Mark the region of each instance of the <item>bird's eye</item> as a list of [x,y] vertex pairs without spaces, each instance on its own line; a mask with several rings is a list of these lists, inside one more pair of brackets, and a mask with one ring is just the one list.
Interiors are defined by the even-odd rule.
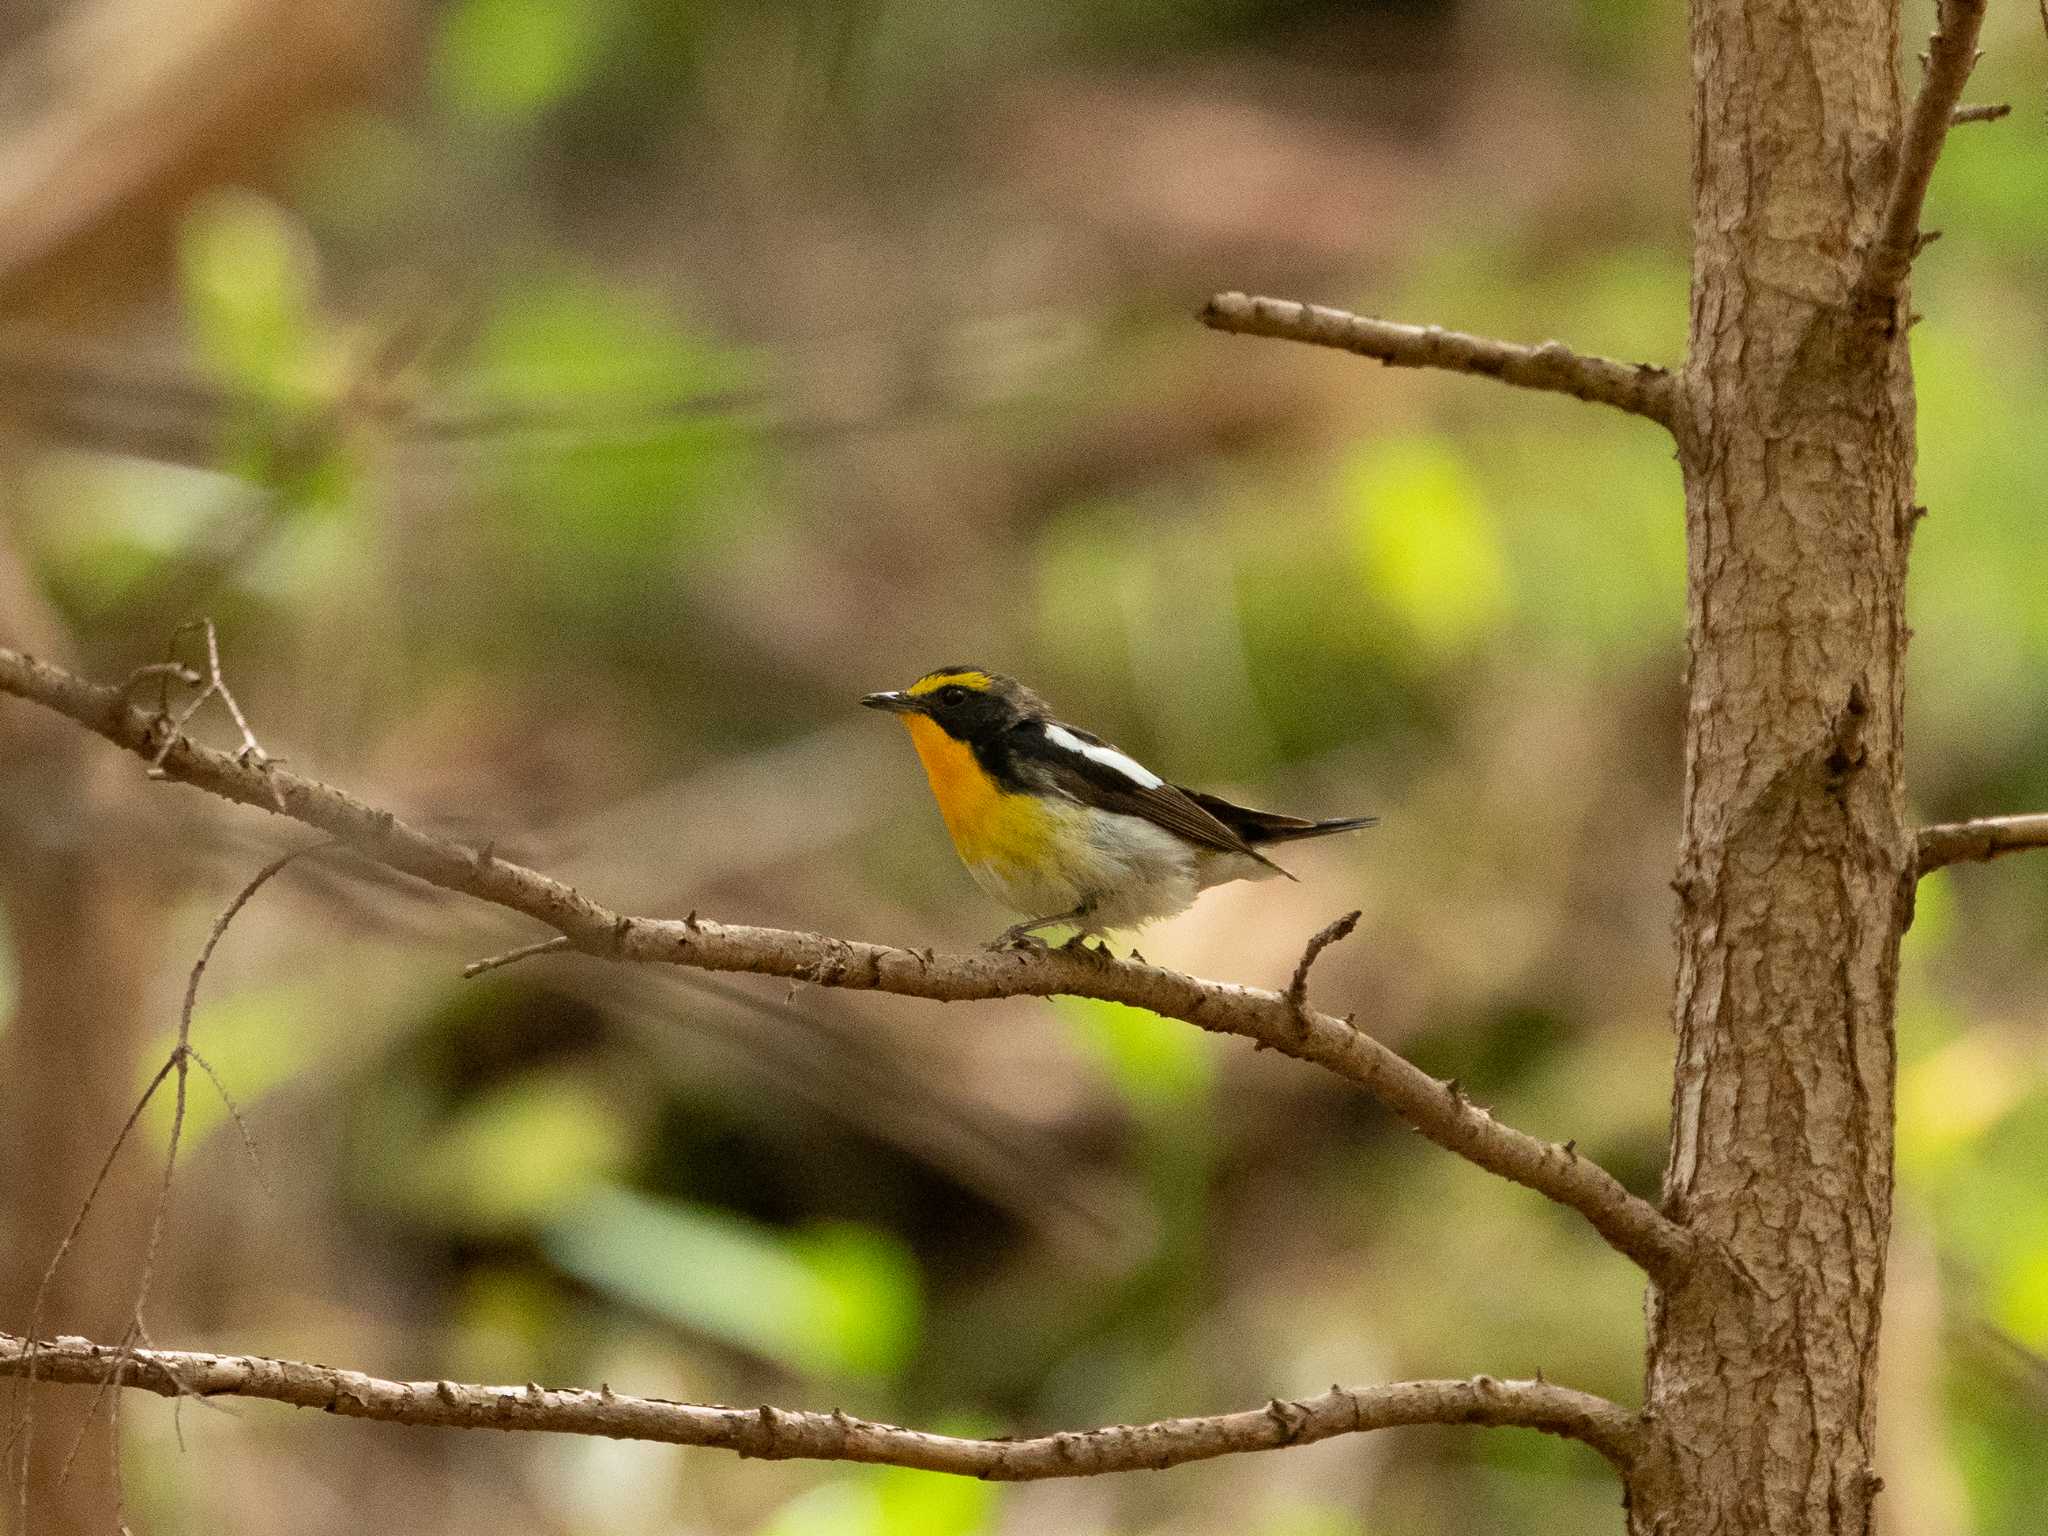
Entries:
[[965,702],[968,696],[968,690],[958,685],[949,685],[939,690],[938,698],[942,706],[955,707]]

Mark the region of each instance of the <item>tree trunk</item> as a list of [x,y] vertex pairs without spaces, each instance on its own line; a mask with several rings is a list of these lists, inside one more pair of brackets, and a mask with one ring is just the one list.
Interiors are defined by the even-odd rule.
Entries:
[[[10,710],[0,721],[0,942],[9,945],[16,974],[13,1016],[0,1019],[0,1315],[18,1327],[37,1319],[46,1334],[77,1332],[117,1338],[128,1324],[159,1147],[131,1146],[94,1202],[92,1220],[45,1289],[43,1278],[138,1092],[136,1063],[148,1025],[144,1007],[157,914],[149,862],[126,840],[134,779],[57,721]],[[19,1536],[104,1536],[119,1529],[119,1494],[101,1406],[88,1391],[36,1388],[25,1472],[18,1400],[1,1396],[0,1531]],[[68,657],[66,638],[14,553],[0,513],[0,643]],[[0,425],[0,485],[13,486],[17,444]],[[16,1474],[26,1477],[31,1521],[17,1532]]]
[[1899,939],[1910,916],[1912,874],[1902,795],[1903,588],[1912,514],[1913,400],[1903,321],[1853,302],[1857,263],[1886,205],[1900,124],[1897,11],[1887,0],[1693,0],[1695,261],[1690,351],[1679,424],[1689,547],[1689,692],[1676,1003],[1677,1063],[1666,1209],[1701,1236],[1704,1259],[1688,1279],[1652,1300],[1647,1395],[1656,1448],[1630,1489],[1631,1530],[1663,1536],[1864,1533],[1872,1528],[1875,1363],[1892,1186],[1893,1013]]

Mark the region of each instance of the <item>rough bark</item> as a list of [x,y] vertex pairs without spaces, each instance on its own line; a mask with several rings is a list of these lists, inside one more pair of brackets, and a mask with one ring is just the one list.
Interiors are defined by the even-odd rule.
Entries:
[[1631,1486],[1631,1529],[1663,1536],[1866,1533],[1872,1525],[1875,1362],[1892,1183],[1893,1007],[1899,939],[1910,912],[1912,857],[1903,817],[1900,726],[1905,558],[1912,516],[1913,406],[1901,297],[1872,305],[1858,275],[1886,212],[1901,121],[1896,10],[1881,0],[1694,0],[1695,253],[1690,353],[1678,416],[1689,551],[1689,695],[1675,1015],[1678,1039],[1666,1210],[1700,1241],[1699,1261],[1678,1284],[1652,1296],[1647,1402],[1658,1445]]

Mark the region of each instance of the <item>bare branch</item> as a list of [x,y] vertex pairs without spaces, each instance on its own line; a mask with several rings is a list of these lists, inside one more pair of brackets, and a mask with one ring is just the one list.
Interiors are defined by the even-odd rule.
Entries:
[[1305,1015],[1307,1011],[1307,990],[1310,971],[1324,950],[1350,936],[1363,916],[1361,910],[1353,910],[1327,925],[1310,939],[1287,987],[1285,995],[1291,1007]]
[[1585,1157],[1508,1127],[1348,1021],[1296,1006],[1283,992],[1199,979],[1151,965],[1062,950],[980,950],[948,956],[803,932],[687,919],[639,918],[611,912],[553,877],[428,835],[340,790],[271,765],[258,765],[177,736],[166,752],[160,734],[168,724],[129,705],[120,689],[97,686],[49,664],[0,648],[0,689],[52,708],[148,761],[160,756],[164,776],[261,809],[276,809],[387,867],[532,917],[562,935],[575,949],[600,957],[778,977],[788,980],[947,1002],[1062,994],[1123,1003],[1257,1043],[1328,1069],[1370,1092],[1429,1139],[1490,1171],[1579,1211],[1610,1244],[1662,1280],[1672,1277],[1690,1254],[1690,1235]]
[[[212,620],[203,618],[184,623],[174,630],[170,642],[173,654],[163,662],[131,672],[128,687],[144,675],[156,675],[160,684],[158,714],[171,724],[150,767],[151,776],[160,776],[162,759],[209,698],[219,697],[240,732],[242,745],[237,757],[262,769],[272,761],[255,737],[244,714],[224,678],[220,660],[217,632]],[[208,665],[204,678],[175,660],[175,650],[180,637],[196,630],[203,635]],[[169,706],[169,688],[173,680],[202,688],[173,718]],[[269,877],[265,873],[254,884],[259,885]],[[274,801],[282,813],[282,803]]]
[[1675,431],[1677,384],[1671,373],[1660,367],[1579,354],[1552,340],[1533,347],[1444,329],[1396,323],[1326,307],[1234,292],[1214,296],[1199,314],[1204,324],[1227,333],[1288,339],[1352,352],[1397,367],[1425,367],[1489,377],[1524,388],[1559,393],[1642,416]]
[[[199,987],[213,954],[235,917],[265,884],[302,856],[336,846],[330,837],[277,856],[246,882],[217,917],[187,978],[174,1044],[127,1117],[75,1217],[44,1272],[32,1302],[29,1341],[24,1344],[23,1373],[32,1389],[39,1380],[36,1337],[47,1294],[62,1264],[81,1233],[119,1153],[164,1082],[175,1076],[175,1101],[166,1154],[127,1328],[118,1344],[112,1347],[116,1363],[96,1381],[100,1389],[60,1467],[59,1484],[67,1479],[98,1406],[99,1396],[120,1385],[125,1360],[138,1340],[147,1341],[143,1319],[165,1230],[187,1110],[190,1066],[197,1063],[212,1081],[254,1161],[255,1147],[245,1120],[215,1069],[191,1045],[190,1038]],[[32,1393],[23,1399],[19,1429],[21,1479],[18,1488],[19,1512],[24,1530],[28,1522],[28,1469],[34,1441],[34,1401]],[[229,706],[248,746],[236,757],[261,769],[269,761],[255,743],[238,708]],[[225,698],[211,622],[204,623],[213,678]],[[120,691],[124,695],[137,679],[132,675]]]
[[1974,123],[1998,121],[2010,115],[2012,111],[2011,103],[1993,103],[1958,107],[1952,112],[1950,120],[1952,126]]
[[550,938],[526,944],[464,965],[461,975],[466,979],[472,979],[488,972],[538,955],[560,951],[571,947],[567,936],[557,935]]
[[0,1376],[24,1374],[32,1358],[42,1381],[98,1385],[123,1361],[119,1386],[165,1395],[264,1399],[356,1418],[411,1425],[570,1433],[722,1449],[744,1457],[875,1463],[1003,1481],[1067,1478],[1166,1467],[1238,1453],[1268,1450],[1378,1429],[1421,1423],[1532,1428],[1585,1443],[1626,1474],[1632,1464],[1639,1432],[1638,1417],[1606,1399],[1541,1381],[1435,1380],[1345,1389],[1237,1413],[1104,1427],[1023,1439],[966,1440],[833,1413],[691,1404],[590,1390],[382,1380],[349,1370],[280,1359],[152,1349],[120,1350],[69,1336],[36,1344],[0,1333]]
[[1916,873],[1921,875],[1953,863],[1987,861],[2009,853],[2048,847],[2048,814],[2028,814],[1932,825],[1919,830],[1916,837]]
[[1904,125],[1893,183],[1877,233],[1866,252],[1855,292],[1861,302],[1875,307],[1897,298],[1921,245],[1920,219],[1928,188],[1963,91],[1978,58],[1977,43],[1985,12],[1985,0],[1937,0],[1937,25],[1925,57],[1925,77]]

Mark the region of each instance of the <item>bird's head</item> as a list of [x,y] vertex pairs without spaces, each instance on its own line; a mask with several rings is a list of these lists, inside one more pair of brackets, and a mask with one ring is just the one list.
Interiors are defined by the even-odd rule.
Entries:
[[1046,706],[1037,696],[1014,679],[976,667],[963,665],[934,668],[904,690],[869,694],[860,701],[866,706],[906,716],[906,723],[917,718],[928,719],[955,739],[969,742],[990,738],[1024,721],[1046,717]]

